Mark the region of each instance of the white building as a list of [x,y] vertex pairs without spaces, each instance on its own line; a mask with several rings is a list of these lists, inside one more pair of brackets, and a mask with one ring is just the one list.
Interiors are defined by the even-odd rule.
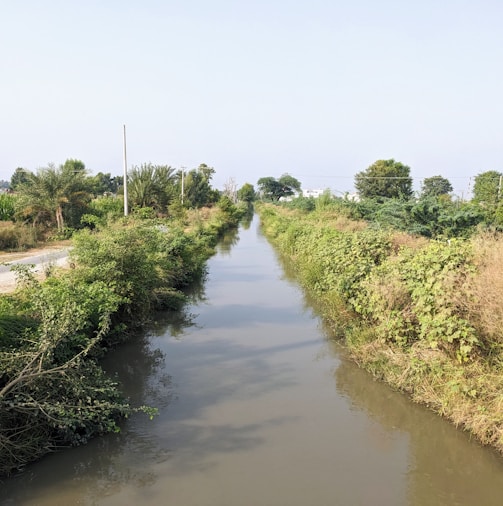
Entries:
[[307,189],[309,190],[304,190],[302,191],[302,195],[305,197],[312,197],[317,198],[321,196],[324,192],[326,190],[320,189]]

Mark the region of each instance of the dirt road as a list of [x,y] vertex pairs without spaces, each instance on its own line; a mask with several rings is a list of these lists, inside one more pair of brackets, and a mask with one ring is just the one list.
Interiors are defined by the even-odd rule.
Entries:
[[68,255],[71,244],[68,240],[63,243],[52,244],[42,248],[38,248],[19,253],[0,253],[0,293],[6,293],[14,290],[16,286],[16,278],[15,273],[11,271],[12,264],[34,265],[34,272],[42,276],[45,269],[51,266],[57,266],[64,267],[68,261]]

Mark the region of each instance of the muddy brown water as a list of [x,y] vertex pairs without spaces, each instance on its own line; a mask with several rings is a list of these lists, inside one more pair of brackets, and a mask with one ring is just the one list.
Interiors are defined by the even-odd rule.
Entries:
[[233,506],[474,505],[503,505],[503,459],[435,415],[376,381],[345,358],[343,349],[333,341],[311,305],[261,234],[257,219],[221,244],[218,253],[209,261],[207,281],[194,290],[192,303],[181,313],[158,315],[157,322],[146,334],[109,355],[105,366],[119,377],[132,403],[158,406],[160,415],[151,420],[141,414],[124,422],[121,433],[93,440],[89,445],[52,454],[0,484],[0,504],[22,506],[114,505]]

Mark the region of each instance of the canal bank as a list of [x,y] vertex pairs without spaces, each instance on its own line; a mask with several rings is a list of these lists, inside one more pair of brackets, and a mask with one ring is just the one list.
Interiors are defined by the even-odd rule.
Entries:
[[481,446],[443,420],[380,383],[348,361],[292,277],[261,234],[256,217],[249,228],[241,228],[238,237],[228,239],[209,262],[207,280],[193,292],[192,301],[181,313],[163,313],[148,333],[118,349],[106,367],[118,376],[133,403],[158,406],[160,415],[151,420],[135,415],[124,424],[121,433],[92,441],[89,445],[51,455],[0,486],[0,503],[8,505],[157,505],[161,504],[210,506],[303,505],[500,505],[503,486],[503,461],[493,452]]

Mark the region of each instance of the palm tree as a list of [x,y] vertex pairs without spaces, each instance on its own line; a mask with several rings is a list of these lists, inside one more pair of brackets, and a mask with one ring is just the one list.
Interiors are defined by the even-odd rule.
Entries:
[[26,181],[19,185],[17,191],[19,195],[17,204],[20,215],[33,220],[34,225],[44,220],[55,224],[60,232],[65,226],[65,215],[70,216],[75,213],[77,209],[83,209],[89,201],[91,197],[87,187],[86,172],[81,161],[79,167],[74,167],[73,159],[58,168],[51,164],[46,168],[40,169],[35,173],[28,172]]
[[174,169],[168,166],[160,166],[149,164],[143,164],[139,167],[134,167],[128,176],[128,195],[133,208],[138,208],[151,207],[161,212],[165,211],[172,197],[175,183],[174,173]]

